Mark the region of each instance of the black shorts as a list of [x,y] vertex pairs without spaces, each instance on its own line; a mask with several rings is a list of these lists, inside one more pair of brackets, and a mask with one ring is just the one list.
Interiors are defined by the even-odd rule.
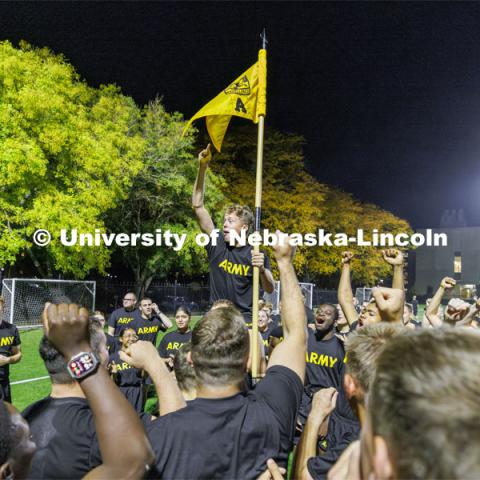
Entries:
[[341,416],[335,410],[331,415],[329,420],[326,438],[320,439],[318,446],[318,450],[322,452],[321,456],[310,458],[307,463],[308,471],[314,480],[322,480],[327,478],[328,471],[332,467],[349,444],[358,439],[360,435],[360,426],[358,422]]
[[11,393],[10,384],[8,379],[0,381],[0,400],[3,400],[7,402],[12,403],[11,397]]

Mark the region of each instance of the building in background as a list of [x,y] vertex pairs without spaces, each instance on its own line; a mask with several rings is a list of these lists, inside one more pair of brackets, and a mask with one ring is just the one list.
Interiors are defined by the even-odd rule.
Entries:
[[[412,282],[409,286],[417,295],[431,297],[435,291],[443,277],[447,276],[455,278],[457,282],[453,295],[465,298],[472,298],[477,290],[480,294],[480,227],[468,227],[463,210],[446,210],[441,217],[440,228],[431,229],[433,233],[445,233],[448,238],[448,245],[443,247],[418,247],[410,256],[410,260],[414,259],[414,270]],[[421,233],[425,233],[425,229],[416,229]]]

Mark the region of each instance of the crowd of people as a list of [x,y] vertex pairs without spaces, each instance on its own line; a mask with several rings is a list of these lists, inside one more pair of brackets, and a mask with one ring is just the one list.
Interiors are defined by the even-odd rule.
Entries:
[[[7,366],[22,359],[18,329],[3,320],[0,332],[0,479],[141,478],[184,479],[327,479],[480,479],[480,383],[477,369],[480,364],[479,301],[471,304],[453,297],[443,310],[441,306],[445,292],[455,287],[454,279],[444,278],[421,318],[417,319],[418,302],[406,303],[403,274],[403,254],[394,248],[383,251],[383,259],[392,267],[392,287],[373,288],[371,299],[359,305],[353,295],[350,277],[356,259],[350,251],[342,254],[337,304],[320,304],[314,313],[306,307],[293,265],[294,249],[287,244],[273,247],[282,289],[281,310],[274,314],[272,305],[264,301],[252,305],[252,268],[259,268],[262,289],[272,292],[273,280],[268,257],[247,246],[228,246],[230,231],[252,230],[253,216],[248,207],[235,205],[226,209],[222,241],[206,247],[210,267],[211,307],[193,327],[189,310],[181,305],[175,313],[175,328],[157,342],[157,335],[174,325],[147,296],[139,299],[130,291],[123,296],[123,306],[106,318],[101,312],[89,312],[80,306],[47,304],[43,313],[43,334],[38,350],[51,380],[51,395],[28,406],[21,414],[12,406]],[[200,165],[192,201],[202,231],[210,233],[214,224],[203,203],[206,173],[211,156],[208,148],[199,154]],[[145,404],[151,390],[159,401],[155,412],[146,411]],[[252,308],[258,308],[258,339],[251,335]],[[256,348],[261,361],[259,372],[253,376],[251,359]]]

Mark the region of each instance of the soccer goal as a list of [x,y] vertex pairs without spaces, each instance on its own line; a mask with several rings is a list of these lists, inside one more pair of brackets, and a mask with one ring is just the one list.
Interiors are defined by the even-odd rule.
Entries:
[[[281,285],[280,281],[275,281],[275,290],[270,294],[264,293],[264,300],[273,304],[273,313],[277,314],[279,312],[279,308]],[[314,283],[299,283],[302,293],[304,297],[304,302],[307,307],[312,308],[313,297],[313,293]]]
[[41,316],[46,302],[57,303],[75,303],[94,311],[95,305],[96,281],[58,280],[11,278],[2,280],[2,294],[5,300],[5,306],[3,314],[3,319],[20,327],[31,327],[41,325]]
[[369,302],[371,298],[371,296],[372,288],[364,287],[359,287],[361,288],[357,288],[355,293],[355,297],[358,301],[358,303],[361,307],[364,304],[362,303]]

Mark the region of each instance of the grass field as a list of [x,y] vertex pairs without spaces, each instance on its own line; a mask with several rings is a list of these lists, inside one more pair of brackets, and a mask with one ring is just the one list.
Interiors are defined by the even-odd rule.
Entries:
[[[43,333],[41,328],[33,330],[25,331],[20,332],[23,356],[21,361],[17,364],[10,366],[10,382],[12,383],[48,376],[47,372],[41,359],[38,352],[39,343]],[[46,378],[40,380],[12,385],[12,400],[14,405],[21,411],[27,406],[33,402],[50,395],[50,380]],[[156,402],[156,398],[149,398],[147,404],[147,410],[153,409]],[[193,327],[201,316],[192,317],[191,326]],[[157,345],[165,333],[161,332],[157,338]],[[174,327],[167,331],[175,330]]]

